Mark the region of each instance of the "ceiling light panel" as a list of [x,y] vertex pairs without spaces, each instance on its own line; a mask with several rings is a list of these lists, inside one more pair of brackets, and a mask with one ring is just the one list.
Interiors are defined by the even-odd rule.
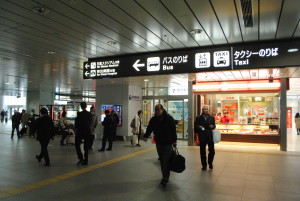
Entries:
[[237,80],[243,80],[243,77],[240,71],[232,71],[232,73]]
[[251,79],[249,70],[242,70],[240,71],[244,79],[246,80],[249,79],[247,80]]

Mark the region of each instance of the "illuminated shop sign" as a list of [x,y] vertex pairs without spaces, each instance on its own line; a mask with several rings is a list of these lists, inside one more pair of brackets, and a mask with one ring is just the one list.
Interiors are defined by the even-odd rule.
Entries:
[[244,45],[237,45],[230,47],[215,48],[217,47],[210,48],[188,49],[175,51],[153,52],[149,53],[112,57],[89,59],[89,62],[84,62],[83,79],[96,79],[153,75],[189,73],[194,73],[212,71],[237,70],[243,69],[266,68],[296,66],[300,66],[300,55],[299,51],[290,51],[291,49],[296,50],[300,45],[300,41],[291,41],[289,42],[264,43]]
[[278,91],[281,89],[281,85],[280,80],[273,80],[273,82],[269,82],[269,80],[253,80],[249,81],[232,81],[212,82],[202,82],[198,83],[195,85],[193,85],[193,92],[228,92],[247,91]]

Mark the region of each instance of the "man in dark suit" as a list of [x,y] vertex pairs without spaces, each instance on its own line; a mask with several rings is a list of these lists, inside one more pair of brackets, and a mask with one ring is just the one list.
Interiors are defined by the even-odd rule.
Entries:
[[147,141],[147,139],[150,135],[153,132],[155,136],[156,146],[157,151],[159,158],[161,167],[162,177],[163,177],[160,183],[163,187],[165,187],[169,181],[172,152],[172,145],[176,147],[177,138],[175,121],[171,115],[167,113],[161,104],[157,104],[155,107],[155,116],[154,116],[150,119],[149,124],[143,137],[144,139],[142,140]]
[[[88,165],[88,152],[90,143],[89,143],[91,136],[91,130],[92,114],[86,110],[87,106],[86,102],[81,102],[81,104],[80,105],[83,111],[82,112],[78,112],[77,116],[75,120],[75,127],[76,131],[75,142],[75,146],[77,153],[77,154],[79,160],[77,163],[77,164]],[[84,159],[80,147],[81,142],[82,144],[82,139],[84,142]]]
[[46,108],[42,108],[40,111],[41,117],[36,120],[36,125],[37,137],[36,139],[40,142],[41,148],[41,153],[38,155],[36,155],[36,159],[40,162],[43,157],[45,161],[44,167],[45,166],[50,166],[50,161],[48,152],[47,147],[51,138],[53,139],[54,135],[54,124],[51,118],[48,114],[48,110]]
[[105,114],[106,116],[103,121],[102,124],[104,128],[103,131],[102,147],[97,151],[105,151],[106,144],[107,139],[109,143],[109,144],[108,148],[106,150],[111,151],[112,149],[113,137],[114,127],[113,123],[113,119],[110,114],[109,110],[105,110]]
[[15,111],[13,116],[12,117],[12,128],[11,139],[13,139],[14,135],[14,130],[18,131],[17,132],[17,135],[19,139],[21,136],[19,131],[19,127],[21,119],[21,114],[19,112]]
[[[202,107],[202,114],[197,116],[195,121],[194,124],[194,132],[199,134],[200,148],[200,152],[202,167],[202,171],[206,170],[207,166],[207,162],[208,164],[210,169],[213,169],[213,161],[215,153],[213,137],[212,130],[216,128],[215,122],[215,118],[208,113],[208,105],[207,107],[206,105]],[[206,145],[208,145],[209,154],[208,155],[208,159],[207,161],[206,154]]]

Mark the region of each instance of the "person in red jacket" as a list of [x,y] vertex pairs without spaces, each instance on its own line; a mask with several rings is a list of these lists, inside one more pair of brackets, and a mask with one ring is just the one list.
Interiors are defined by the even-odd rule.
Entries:
[[228,115],[228,111],[226,110],[223,111],[223,116],[222,116],[220,121],[222,122],[220,123],[226,124],[230,123],[230,117]]

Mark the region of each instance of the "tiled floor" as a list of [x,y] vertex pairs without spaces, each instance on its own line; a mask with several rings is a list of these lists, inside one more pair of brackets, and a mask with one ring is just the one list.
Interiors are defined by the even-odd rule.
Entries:
[[[45,201],[49,200],[80,201],[84,200],[91,201],[97,200],[110,201],[153,201],[194,201],[198,200],[207,201],[300,201],[300,195],[300,159],[300,152],[282,152],[277,149],[257,149],[252,147],[242,148],[238,146],[216,145],[216,154],[213,171],[201,171],[198,147],[188,147],[184,141],[179,143],[180,153],[185,156],[187,169],[182,174],[171,173],[169,185],[164,189],[160,188],[158,184],[161,178],[159,164],[155,148],[150,142],[142,144],[140,148],[131,146],[129,142],[114,142],[113,151],[101,153],[95,150],[90,152],[90,162],[88,166],[76,166],[77,160],[74,145],[63,147],[59,145],[59,137],[50,143],[49,150],[52,166],[46,168],[33,157],[39,152],[39,144],[26,136],[20,139],[10,139],[10,125],[0,124],[0,140],[1,144],[0,159],[0,200],[26,200],[30,201],[41,200]],[[95,149],[100,147],[100,141],[95,141]]]

